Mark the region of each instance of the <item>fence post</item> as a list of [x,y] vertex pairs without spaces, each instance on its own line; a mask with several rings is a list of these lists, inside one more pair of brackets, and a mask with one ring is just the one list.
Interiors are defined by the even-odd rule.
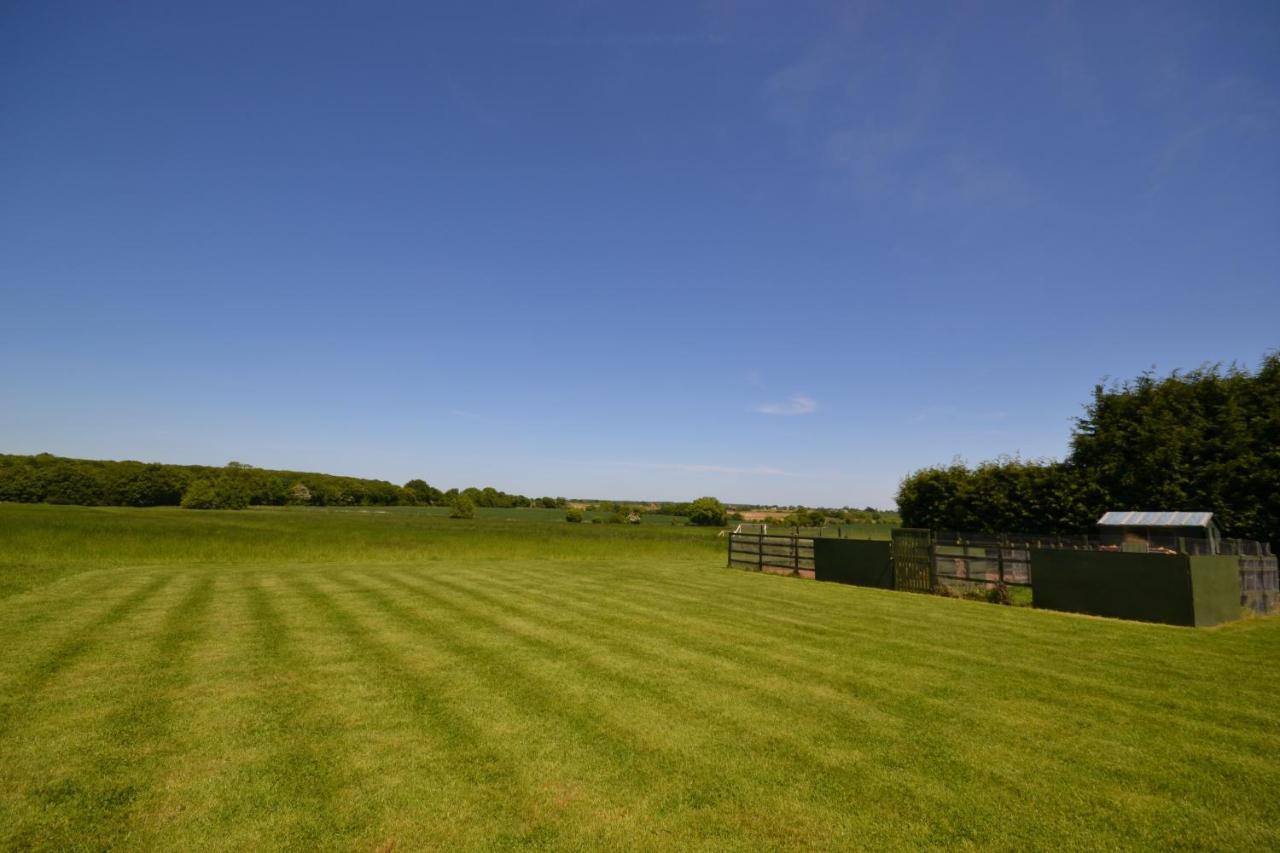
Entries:
[[758,571],[762,571],[763,567],[763,533],[758,534],[758,547],[757,551],[758,557]]
[[1004,552],[1007,541],[1007,537],[1002,535],[998,541],[998,580],[1000,585],[1004,585],[1005,578],[1004,565]]
[[928,548],[929,558],[928,562],[929,578],[929,592],[933,592],[939,587],[938,574],[938,545],[932,530],[928,532]]
[[798,572],[799,570],[798,557],[798,536],[792,539],[792,567],[793,571]]
[[734,532],[730,532],[727,538],[728,539],[727,558],[727,567],[732,567],[733,563],[732,556],[733,558],[733,538],[735,534]]

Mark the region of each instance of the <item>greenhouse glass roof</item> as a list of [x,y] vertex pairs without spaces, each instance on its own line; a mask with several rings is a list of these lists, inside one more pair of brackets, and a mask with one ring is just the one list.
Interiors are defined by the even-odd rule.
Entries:
[[1115,511],[1107,513],[1096,523],[1100,526],[1172,527],[1207,527],[1212,523],[1213,513],[1209,512],[1136,511],[1128,512]]

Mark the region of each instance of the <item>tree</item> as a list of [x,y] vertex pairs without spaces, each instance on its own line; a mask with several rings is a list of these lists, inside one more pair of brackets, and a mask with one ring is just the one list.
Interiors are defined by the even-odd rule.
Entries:
[[449,517],[455,519],[472,519],[475,515],[475,505],[471,498],[465,494],[461,494],[454,499]]
[[580,523],[583,521],[584,517],[582,510],[575,508],[569,508],[565,514],[565,521],[572,523]]
[[247,466],[239,465],[234,467],[229,465],[214,483],[215,503],[215,508],[224,509],[243,509],[249,506],[252,500],[252,482]]
[[412,479],[404,484],[403,489],[414,503],[421,505],[432,505],[440,502],[443,496],[442,492],[421,479]]
[[698,498],[689,505],[688,516],[690,523],[699,526],[723,526],[726,522],[726,511],[723,505],[718,499],[709,496]]
[[207,479],[200,479],[192,482],[188,487],[181,500],[181,507],[191,509],[211,509],[215,507],[216,499],[216,494],[213,483]]
[[124,462],[109,466],[103,471],[105,483],[103,502],[109,505],[144,507],[153,506],[170,506],[179,504],[186,484],[183,477],[172,466]]
[[104,490],[103,485],[91,470],[78,466],[68,460],[47,469],[43,478],[44,490],[43,501],[54,504],[98,505],[103,502]]

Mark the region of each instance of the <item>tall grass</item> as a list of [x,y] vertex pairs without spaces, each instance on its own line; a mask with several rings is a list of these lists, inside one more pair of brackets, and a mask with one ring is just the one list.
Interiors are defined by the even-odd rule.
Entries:
[[0,503],[0,597],[79,571],[119,566],[202,564],[376,562],[490,559],[605,560],[623,556],[658,560],[700,558],[723,551],[724,543],[716,530],[666,525],[565,524],[559,510],[496,510],[472,520],[451,519],[433,508],[305,509],[265,508],[235,511],[69,507]]

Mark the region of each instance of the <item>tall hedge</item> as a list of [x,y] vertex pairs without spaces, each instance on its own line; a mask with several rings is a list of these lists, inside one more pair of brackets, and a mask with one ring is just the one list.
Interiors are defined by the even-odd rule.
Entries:
[[971,467],[960,464],[937,466],[912,473],[901,484],[897,498],[904,524],[938,529],[1045,532],[1087,532],[1106,510],[1212,510],[1225,535],[1280,543],[1280,353],[1270,353],[1256,371],[1213,365],[1160,377],[1148,373],[1130,381],[1097,386],[1074,427],[1069,456],[1063,461],[1027,461],[1005,458]]

